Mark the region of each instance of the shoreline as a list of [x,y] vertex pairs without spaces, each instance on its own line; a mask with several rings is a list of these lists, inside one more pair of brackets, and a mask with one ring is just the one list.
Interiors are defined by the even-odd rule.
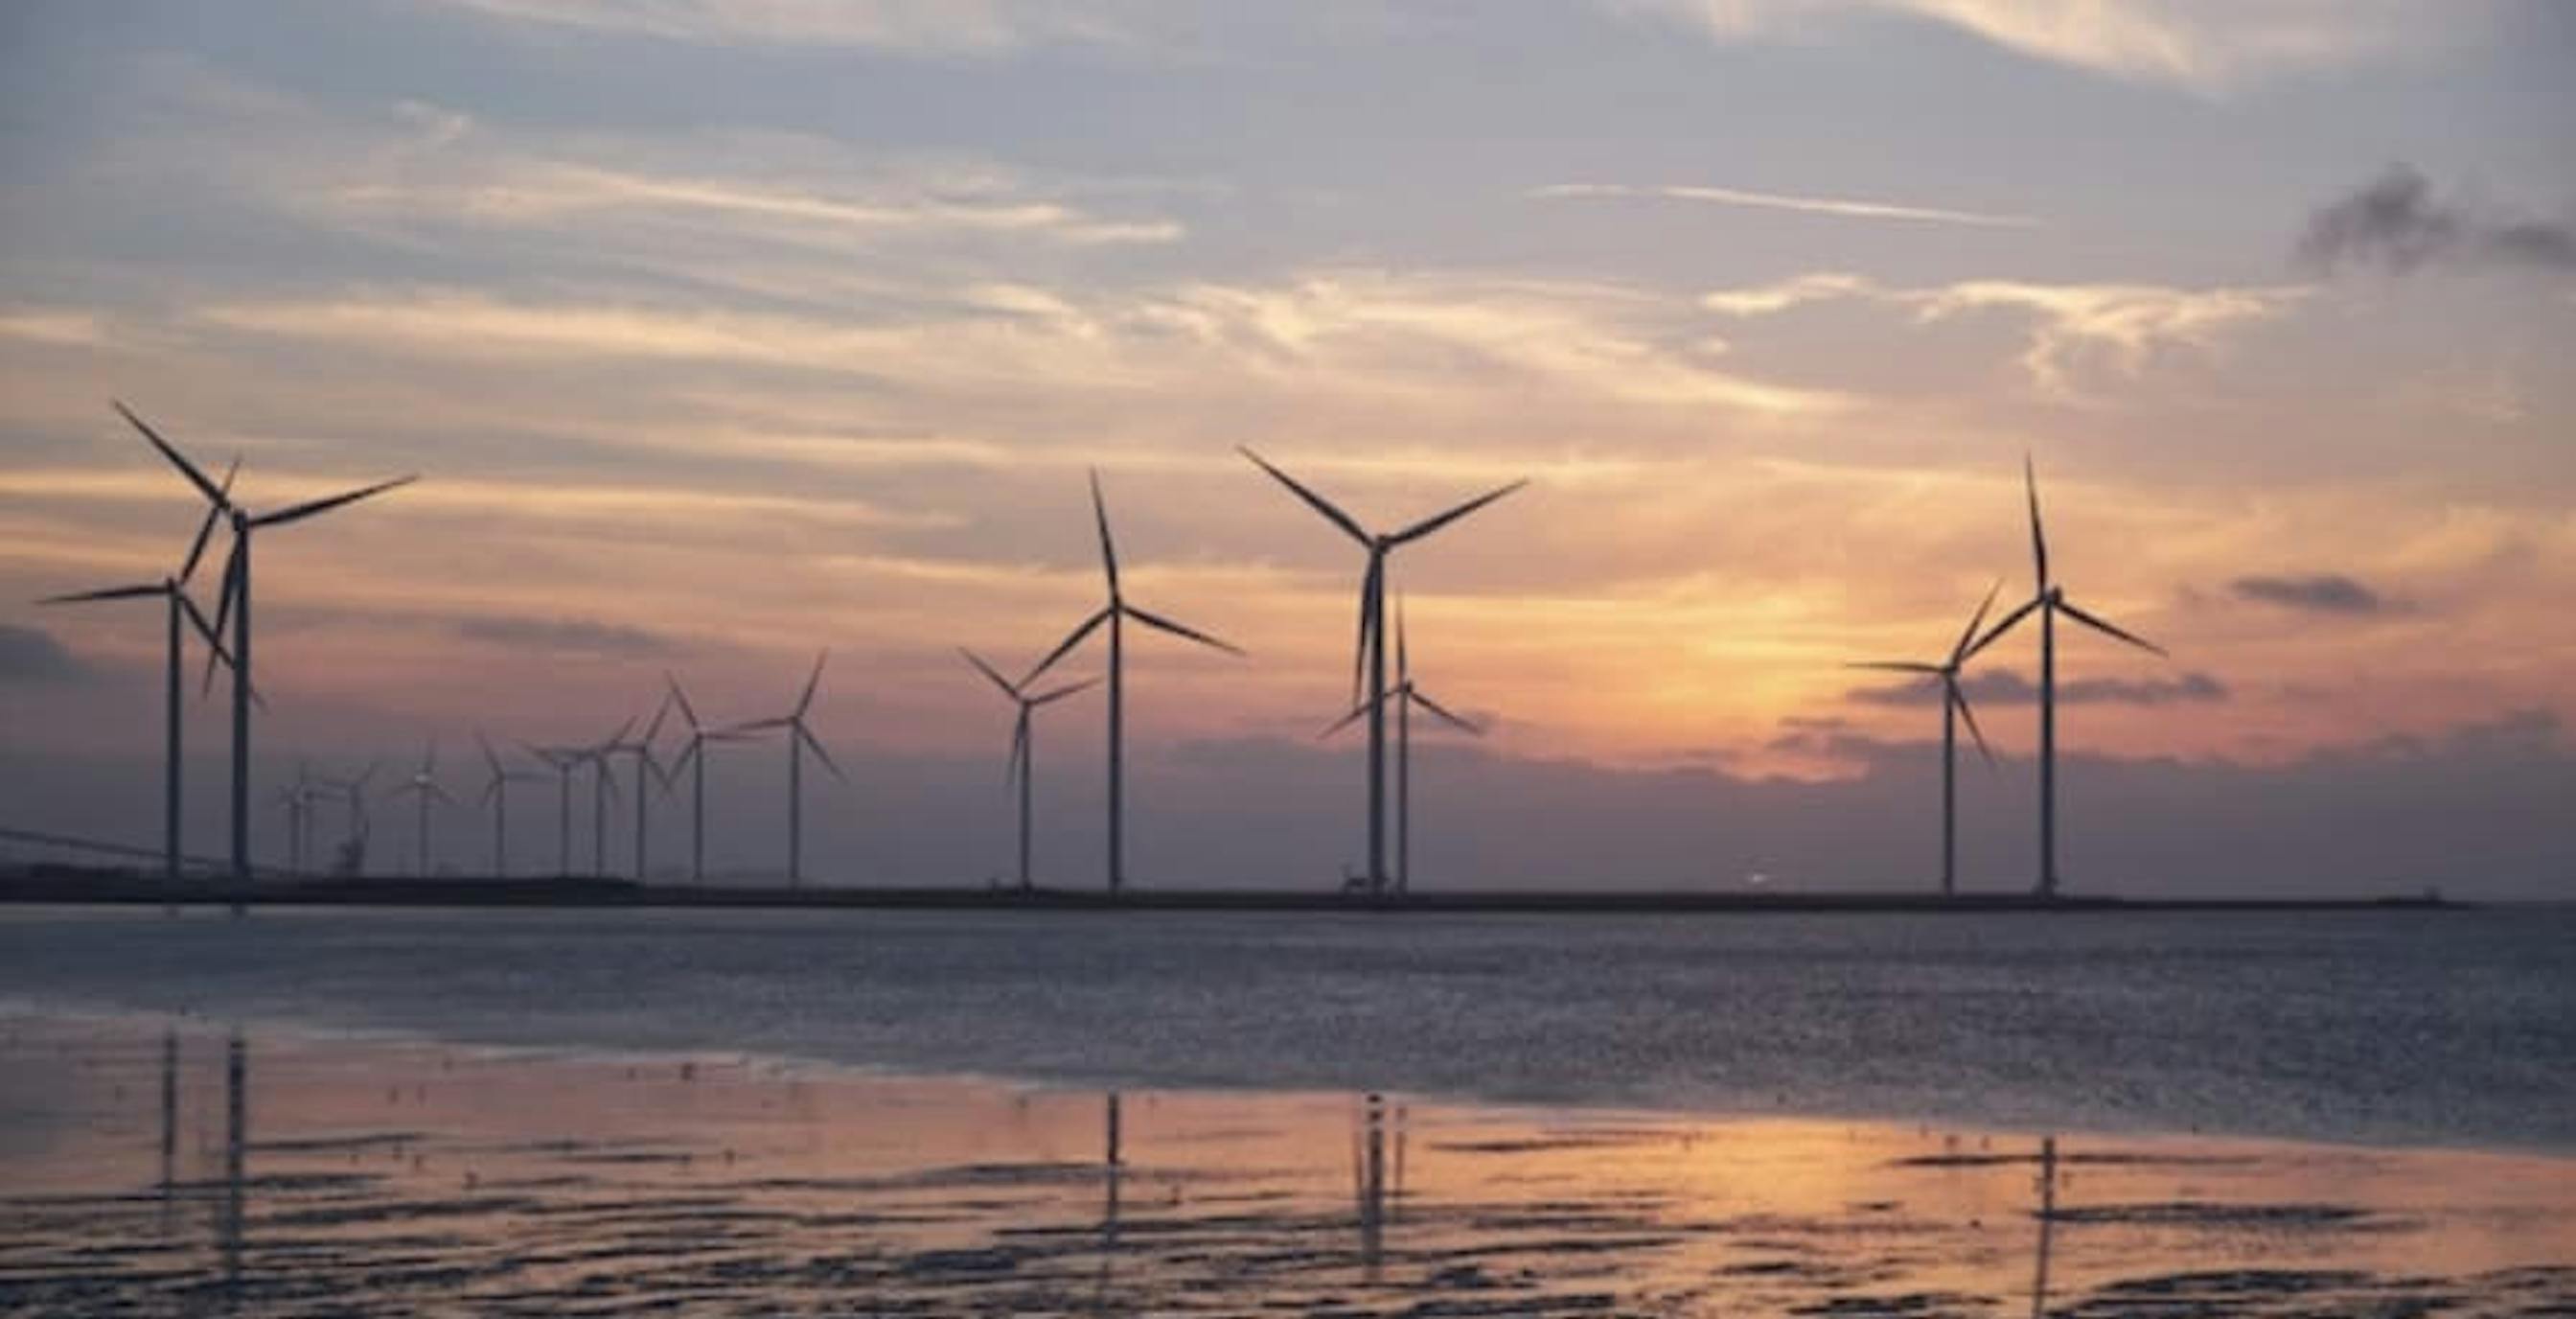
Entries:
[[2083,895],[2043,898],[2025,893],[1912,893],[1893,891],[1738,893],[1637,890],[1484,890],[1373,896],[1326,891],[1182,889],[1103,891],[1066,889],[686,885],[566,877],[325,880],[169,884],[157,878],[87,875],[0,879],[0,904],[522,908],[845,909],[1053,912],[1173,911],[1410,914],[2008,914],[2063,915],[2115,913],[2210,914],[2301,912],[2451,912],[2477,909],[2480,904],[2427,894],[2314,898],[2147,898]]

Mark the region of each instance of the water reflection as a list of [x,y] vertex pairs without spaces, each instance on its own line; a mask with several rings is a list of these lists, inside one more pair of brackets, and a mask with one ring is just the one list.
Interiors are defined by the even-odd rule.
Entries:
[[2037,1217],[2037,1239],[2032,1297],[2032,1319],[2042,1319],[2045,1314],[2052,1233],[2057,1214],[2055,1197],[2057,1176],[2057,1152],[2055,1135],[2043,1137],[2039,1159],[2039,1189],[2040,1205]]
[[[872,1077],[704,1059],[685,1064],[460,1054],[419,1046],[262,1036],[260,1181],[250,1180],[250,1041],[160,1028],[103,1044],[89,1023],[0,1035],[0,1123],[50,1102],[60,1111],[14,1133],[0,1195],[0,1268],[10,1308],[69,1313],[255,1308],[287,1287],[312,1312],[627,1309],[966,1312],[1350,1311],[1763,1313],[1896,1311],[1911,1296],[1929,1313],[2030,1312],[2397,1312],[2434,1295],[2497,1314],[2576,1304],[2576,1182],[2568,1160],[2145,1138],[1980,1137],[1841,1122],[1534,1112],[1363,1096],[1031,1091],[978,1081]],[[221,1178],[211,1174],[216,1087],[182,1085],[188,1057],[223,1066]],[[147,1105],[158,1040],[159,1123],[97,1121],[111,1104]],[[208,1205],[207,1233],[188,1210],[178,1234],[150,1230],[195,1197]],[[2075,1165],[2086,1171],[2079,1205],[2059,1203]],[[247,1241],[256,1191],[264,1254]]]
[[228,1304],[237,1301],[241,1290],[245,1196],[246,1139],[248,1122],[247,1101],[247,1053],[244,1039],[237,1026],[229,1035],[226,1047],[226,1102],[223,1200],[218,1222],[218,1245],[222,1268],[223,1292]]

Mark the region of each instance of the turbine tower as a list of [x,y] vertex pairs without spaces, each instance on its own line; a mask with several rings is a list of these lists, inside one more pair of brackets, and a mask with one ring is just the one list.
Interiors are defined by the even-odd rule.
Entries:
[[692,778],[692,843],[691,876],[693,884],[703,884],[706,793],[706,745],[713,743],[752,740],[750,736],[721,729],[711,730],[702,726],[676,677],[665,673],[670,701],[679,709],[689,730],[681,755],[673,764],[664,784],[687,768]]
[[607,840],[608,806],[619,790],[609,759],[611,752],[621,745],[635,722],[631,715],[607,738],[600,742],[573,749],[574,761],[591,767],[593,782],[593,876],[603,878],[609,874],[606,850]]
[[[1410,678],[1402,604],[1398,601],[1396,626],[1397,684],[1381,699],[1397,702],[1396,866],[1393,889],[1399,894],[1409,894],[1410,822],[1410,721],[1412,709],[1418,706],[1428,714],[1472,736],[1483,736],[1481,728],[1447,710],[1422,691]],[[1329,737],[1370,712],[1369,705],[1355,707],[1339,721],[1324,730],[1318,737]]]
[[[1526,479],[1508,484],[1391,534],[1371,534],[1344,511],[1245,447],[1241,453],[1367,551],[1367,565],[1362,579],[1352,699],[1368,717],[1368,886],[1373,896],[1384,892],[1387,880],[1385,861],[1385,718],[1387,711],[1387,668],[1384,644],[1387,558],[1397,549],[1418,540],[1524,487]],[[1366,671],[1366,700],[1362,701],[1362,671]]]
[[1073,695],[1098,684],[1100,678],[1087,679],[1033,696],[1027,694],[1025,685],[1013,685],[973,652],[960,648],[960,654],[1015,704],[1016,714],[1012,744],[1006,774],[1006,784],[1016,782],[1018,822],[1017,859],[1017,886],[1023,893],[1034,891],[1031,866],[1033,751],[1032,715],[1035,709]]
[[488,777],[478,804],[490,805],[493,812],[493,875],[496,879],[508,877],[507,816],[507,784],[514,782],[541,782],[543,776],[523,771],[513,771],[506,768],[484,735],[478,730],[474,736],[486,764]]
[[1959,680],[1963,667],[1975,650],[1978,631],[2000,588],[1999,581],[1976,611],[1943,662],[1878,661],[1853,663],[1846,667],[1923,675],[1938,680],[1943,692],[1942,745],[1942,842],[1941,891],[1944,897],[1955,896],[1955,728],[1962,717],[1989,766],[1994,762]]
[[115,402],[115,410],[150,442],[229,522],[232,534],[214,630],[219,634],[228,615],[234,624],[231,652],[233,695],[232,781],[230,786],[231,866],[235,882],[247,884],[251,877],[249,822],[252,680],[252,533],[258,529],[295,523],[417,480],[409,475],[257,515],[233,502],[226,486],[219,486],[121,402]]
[[1020,681],[1024,689],[1105,623],[1108,629],[1107,704],[1108,807],[1107,888],[1114,895],[1124,887],[1123,788],[1123,638],[1125,621],[1130,619],[1154,629],[1241,657],[1244,652],[1227,642],[1127,603],[1121,588],[1118,566],[1096,469],[1090,473],[1090,486],[1108,591],[1107,603],[1078,626]]
[[390,789],[388,795],[396,796],[411,794],[416,800],[415,840],[415,875],[426,879],[431,874],[431,803],[433,799],[452,807],[457,802],[436,779],[437,744],[434,735],[427,743],[421,765],[410,776]]
[[2035,893],[2042,898],[2054,898],[2058,892],[2055,838],[2055,621],[2060,614],[2117,640],[2168,658],[2167,651],[2073,604],[2051,574],[2035,483],[2035,468],[2026,455],[2025,472],[2036,582],[2034,596],[1998,621],[1968,652],[1972,657],[2036,610],[2041,620],[2039,843],[2039,876]]
[[[48,597],[39,604],[56,605],[158,597],[166,601],[164,851],[166,881],[175,885],[182,873],[183,687],[185,627],[191,627],[206,641],[211,654],[227,663],[231,662],[216,627],[208,621],[184,589],[196,569],[218,517],[218,510],[210,507],[178,573],[153,583],[113,587]],[[218,489],[228,494],[240,463],[236,457]]]
[[809,746],[835,778],[846,784],[848,779],[805,721],[829,652],[825,649],[819,656],[797,701],[789,714],[736,725],[729,733],[752,734],[774,729],[786,731],[789,750],[789,796],[788,881],[791,888],[801,885],[801,755]]
[[558,877],[570,877],[573,872],[571,864],[572,774],[583,761],[580,748],[540,746],[522,741],[520,745],[527,753],[545,764],[555,772],[558,788]]

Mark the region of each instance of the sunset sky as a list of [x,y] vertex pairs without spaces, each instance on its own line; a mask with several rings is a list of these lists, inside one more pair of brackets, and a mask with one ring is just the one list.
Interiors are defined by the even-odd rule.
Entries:
[[[0,822],[154,839],[160,627],[150,605],[39,609],[36,596],[159,576],[183,553],[200,505],[108,406],[121,398],[211,467],[238,453],[253,509],[416,470],[420,485],[260,541],[261,768],[410,757],[435,733],[468,797],[470,737],[598,738],[678,671],[714,719],[779,714],[819,646],[833,648],[816,722],[858,784],[810,782],[821,871],[892,881],[978,880],[1001,865],[999,775],[1010,713],[951,647],[1024,667],[1100,599],[1083,471],[1099,468],[1135,602],[1243,645],[1243,661],[1146,635],[1129,652],[1139,868],[1148,882],[1315,882],[1357,854],[1359,753],[1310,738],[1345,707],[1359,552],[1233,452],[1246,444],[1386,528],[1526,475],[1531,487],[1396,557],[1424,687],[1495,727],[1475,748],[1444,739],[1420,767],[1426,875],[1523,881],[1909,883],[1927,873],[1937,708],[1843,663],[1938,656],[1994,581],[2013,604],[2031,587],[2021,462],[2037,463],[2056,570],[2076,601],[2167,646],[2170,662],[2083,633],[2061,639],[2072,887],[2421,883],[2567,897],[2576,860],[2576,12],[2508,0],[1564,0],[1560,3],[1014,3],[1009,0],[316,0],[312,3],[12,4],[0,30],[0,800]],[[1995,887],[2027,882],[2034,637],[1992,649],[1970,687],[2003,766],[1970,774],[1971,852]],[[1101,707],[1084,699],[1041,721],[1052,865],[1067,882],[1094,877]],[[727,791],[747,794],[727,865],[771,865],[775,756],[746,752]],[[199,844],[213,851],[221,725],[211,702],[192,719]],[[1543,849],[1510,844],[1533,811],[1554,818]]]

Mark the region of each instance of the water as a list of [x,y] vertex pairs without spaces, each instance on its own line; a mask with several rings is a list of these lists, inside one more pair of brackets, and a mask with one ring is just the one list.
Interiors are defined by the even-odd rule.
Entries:
[[46,1009],[176,1012],[512,1046],[735,1052],[925,1073],[975,1073],[1071,1085],[1365,1090],[1503,1101],[1955,1122],[2000,1129],[2185,1132],[2571,1150],[2576,1138],[2576,911],[2550,908],[2469,912],[2017,917],[1880,916],[1406,917],[1300,915],[773,912],[262,911],[242,920],[144,910],[0,912],[0,1005]]

